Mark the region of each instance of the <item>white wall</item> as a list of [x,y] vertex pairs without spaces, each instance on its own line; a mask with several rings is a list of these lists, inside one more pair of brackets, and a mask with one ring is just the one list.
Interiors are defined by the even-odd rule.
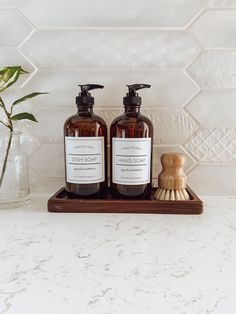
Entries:
[[30,177],[33,191],[53,191],[63,184],[64,169],[63,160],[62,128],[65,119],[75,111],[74,99],[79,90],[77,84],[91,82],[105,85],[104,90],[95,91],[96,103],[95,111],[106,119],[108,126],[112,119],[122,112],[122,98],[126,91],[125,85],[129,83],[143,82],[152,84],[152,89],[140,91],[143,97],[143,112],[149,115],[154,122],[155,132],[155,144],[154,177],[158,175],[160,154],[165,151],[183,151],[187,157],[188,182],[199,194],[236,194],[236,0],[134,0],[66,0],[0,0],[0,67],[19,64],[32,73],[22,79],[17,88],[3,95],[10,101],[13,96],[34,91],[49,91],[50,95],[37,98],[27,104],[26,108],[35,114],[40,123],[23,122],[18,127],[23,131],[26,150],[30,156]]

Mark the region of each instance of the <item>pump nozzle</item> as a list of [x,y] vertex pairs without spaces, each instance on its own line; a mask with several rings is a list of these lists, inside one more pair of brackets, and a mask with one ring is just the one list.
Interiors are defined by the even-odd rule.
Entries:
[[124,105],[141,105],[141,97],[138,96],[137,90],[145,88],[149,88],[152,86],[148,84],[133,84],[131,85],[127,85],[128,89],[128,94],[127,92],[126,97],[123,98]]
[[81,96],[85,96],[89,94],[88,91],[93,89],[97,89],[101,88],[100,89],[104,88],[104,86],[95,84],[86,84],[82,85],[79,85],[81,89],[81,93],[80,94]]
[[140,89],[146,88],[150,88],[152,86],[148,84],[133,84],[131,85],[127,85],[127,86],[129,90],[129,95],[131,96],[135,96],[137,95],[136,91]]
[[79,85],[81,89],[81,93],[80,91],[79,96],[76,97],[76,104],[79,105],[92,106],[94,103],[94,97],[91,96],[91,92],[90,94],[89,91],[95,89],[100,89],[104,88],[104,86],[95,84],[85,84],[83,85]]

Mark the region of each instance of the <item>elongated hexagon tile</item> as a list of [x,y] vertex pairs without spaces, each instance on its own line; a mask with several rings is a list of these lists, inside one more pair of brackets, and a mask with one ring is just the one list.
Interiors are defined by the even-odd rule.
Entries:
[[236,91],[232,90],[217,90],[215,91],[204,91],[200,93],[190,102],[186,108],[196,118],[200,124],[205,125],[227,125],[236,126],[236,108],[235,104],[236,100]]
[[29,40],[25,42],[21,49],[39,69],[74,69],[86,69],[90,68],[105,69],[109,68],[122,70],[137,69],[150,69],[172,67],[183,67],[201,52],[198,45],[189,34],[183,31],[161,32],[153,30],[123,30],[111,29],[109,30],[60,30],[36,31]]
[[161,155],[164,153],[171,153],[169,152],[177,153],[181,153],[185,155],[186,161],[184,168],[184,171],[187,172],[193,167],[196,163],[193,159],[189,154],[185,152],[181,146],[166,146],[157,145],[159,146],[154,146],[153,157],[153,170],[154,168],[153,177],[156,178],[157,178],[162,168],[160,160]]
[[104,26],[117,27],[184,27],[202,8],[200,1],[196,0],[164,0],[154,0],[138,1],[134,4],[133,0],[122,0],[118,1],[102,0],[98,2],[91,0],[71,0],[63,1],[51,0],[49,1],[45,0],[37,1],[25,0],[21,6],[21,11],[38,27],[62,27],[91,26],[104,27]]
[[[105,86],[103,90],[94,90],[92,93],[95,98],[95,111],[98,106],[122,106],[123,98],[127,91],[126,85],[138,82],[144,82],[151,85],[151,89],[144,89],[139,93],[143,98],[143,106],[158,108],[178,108],[192,96],[196,93],[198,89],[186,75],[180,69],[174,69],[170,70],[150,71],[137,72],[139,71],[130,72],[86,71],[57,71],[53,72],[47,71],[41,71],[37,72],[24,88],[24,92],[28,93],[34,90],[47,91],[51,93],[44,98],[48,107],[59,105],[71,107],[75,107],[75,98],[78,94],[80,89],[77,85],[86,82],[96,82]],[[37,103],[42,101],[36,98],[31,101],[38,107]]]
[[223,47],[221,48],[228,47],[236,47],[236,10],[211,10],[207,11],[197,19],[192,28],[194,34],[202,44],[205,48]]
[[33,72],[34,69],[32,65],[19,53],[15,47],[1,47],[0,50],[0,68],[7,67],[5,66],[10,66],[21,65],[23,68],[24,69],[29,72]]
[[0,69],[7,66],[13,66],[20,65],[22,66],[24,70],[25,70],[30,73],[29,74],[25,74],[20,76],[20,77],[15,85],[10,88],[12,88],[20,86],[29,76],[34,70],[33,66],[19,53],[15,47],[1,47],[0,50]]
[[39,147],[39,149],[30,157],[29,162],[31,168],[36,170],[41,176],[47,177],[51,177],[60,178],[64,176],[64,152],[63,145],[52,145],[44,144]]
[[[33,123],[25,121],[24,124],[24,129],[29,133],[40,143],[63,144],[63,129],[64,123],[68,117],[72,115],[73,113],[73,110],[69,108],[59,108],[55,107],[53,108],[43,109],[37,108],[33,108],[36,110],[31,110],[34,114],[39,123]],[[75,108],[74,113],[77,113]]]
[[[146,109],[142,108],[142,113],[146,116],[152,121],[154,128],[154,144],[160,144],[177,145],[181,144],[189,137],[198,129],[198,124],[183,110],[166,110]],[[123,108],[109,110],[109,108],[105,108],[103,109],[97,109],[97,114],[103,117],[106,122],[109,127],[115,118],[123,113]]]
[[0,8],[15,8],[20,4],[21,0],[0,0]]
[[210,7],[232,7],[236,6],[236,0],[204,0],[204,3]]
[[236,62],[235,64],[236,56],[236,50],[231,50],[223,49],[221,50],[207,50],[200,55],[187,69],[188,72],[192,77],[200,86],[204,90],[214,89],[229,88],[236,88]]
[[1,31],[0,42],[0,46],[8,46],[6,47],[14,46],[18,46],[26,37],[32,30],[31,26],[23,20],[23,18],[14,10],[0,10],[0,29],[3,30],[7,29],[7,31]]
[[208,162],[213,162],[230,163],[236,161],[236,128],[204,128],[197,131],[198,132],[191,137],[185,144],[186,149],[201,163]]
[[189,137],[198,129],[198,124],[183,110],[143,110],[143,112],[152,122],[154,126],[154,141],[156,144],[160,144],[177,145],[181,144]]
[[236,185],[235,181],[236,175],[236,165],[199,165],[187,176],[188,183],[198,195],[211,195],[216,196],[236,195]]
[[[181,144],[197,130],[198,125],[184,110],[157,110],[151,109],[142,109],[143,114],[149,117],[153,124],[155,132],[154,135],[154,140],[156,144],[165,144],[174,145]],[[41,143],[47,143],[62,144],[63,140],[63,126],[66,119],[75,111],[71,111],[67,108],[61,108],[55,107],[51,109],[42,109],[35,113],[36,118],[40,121],[36,124],[24,122],[25,127],[35,139]],[[108,129],[115,118],[123,113],[123,109],[121,105],[120,108],[112,109],[108,107],[106,108],[96,108],[95,113],[100,116],[107,122]]]

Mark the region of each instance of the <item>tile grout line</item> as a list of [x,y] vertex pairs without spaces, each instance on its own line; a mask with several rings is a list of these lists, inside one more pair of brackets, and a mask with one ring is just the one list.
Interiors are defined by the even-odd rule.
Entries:
[[198,163],[198,161],[196,157],[189,153],[190,152],[186,149],[187,148],[182,145],[180,145],[180,148],[184,151],[187,156],[188,154],[188,157],[192,159],[194,163],[192,167],[191,168]]
[[41,32],[52,31],[103,31],[110,31],[108,32],[117,31],[122,31],[126,32],[131,31],[141,31],[168,32],[185,32],[186,29],[185,26],[163,27],[161,26],[151,27],[152,26],[141,27],[135,26],[137,27],[125,26],[37,26],[37,31],[43,31]]
[[[162,67],[135,69],[137,68],[120,68],[122,67],[117,68],[113,67],[105,68],[97,68],[99,67],[93,68],[72,68],[74,69],[62,68],[58,69],[54,68],[40,68],[36,69],[39,70],[36,72],[89,72],[87,73],[92,72],[114,73],[112,72],[122,73],[126,72],[131,73],[137,73],[137,72],[141,73],[145,73],[149,72],[150,73],[154,73],[174,71],[182,71],[184,67],[180,66],[176,67]],[[195,84],[196,86],[196,81]]]
[[[17,49],[18,53],[30,64],[31,64],[34,69],[32,73],[30,73],[30,74],[26,80],[21,84],[20,88],[23,88],[31,79],[36,74],[38,70],[36,66],[32,61],[32,60],[25,55],[22,51],[21,48],[24,44],[24,43],[28,41],[35,32],[36,30],[35,26],[32,24],[30,20],[26,18],[19,8],[20,5],[19,5],[16,10],[18,14],[32,29],[32,30],[18,46]],[[20,4],[24,1],[25,0],[22,0]]]
[[20,0],[17,6],[16,5],[16,9],[20,10],[20,6],[22,5],[25,0]]
[[189,29],[195,22],[196,21],[208,10],[203,6],[200,10],[189,22],[185,27],[186,32],[188,29],[189,31]]

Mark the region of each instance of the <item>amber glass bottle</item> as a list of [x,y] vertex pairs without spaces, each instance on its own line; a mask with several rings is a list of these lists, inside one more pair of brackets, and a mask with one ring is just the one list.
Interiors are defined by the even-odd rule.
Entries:
[[78,97],[76,97],[76,103],[79,111],[74,115],[67,119],[64,125],[65,151],[66,190],[71,197],[99,197],[104,194],[107,186],[107,172],[106,168],[107,146],[107,126],[103,119],[93,113],[94,99],[89,92],[90,90],[104,87],[100,85],[90,84],[80,85],[81,91]]
[[140,113],[141,100],[136,91],[143,88],[150,88],[150,85],[144,84],[134,84],[132,85],[128,85],[129,90],[123,100],[125,110],[123,114],[115,119],[112,123],[110,131],[111,143],[111,186],[113,195],[117,197],[134,198],[145,198],[149,196],[151,191],[152,173],[152,155],[153,133],[153,126],[151,121]]

